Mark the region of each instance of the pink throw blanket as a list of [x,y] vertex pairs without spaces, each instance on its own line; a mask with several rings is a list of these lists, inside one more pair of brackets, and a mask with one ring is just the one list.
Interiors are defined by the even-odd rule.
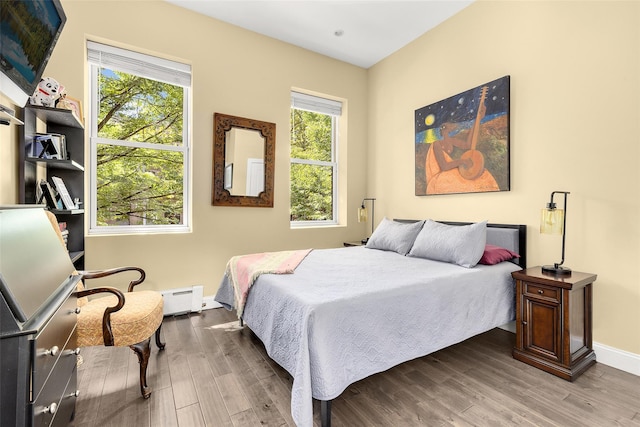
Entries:
[[249,290],[257,278],[262,274],[291,274],[303,259],[307,256],[311,249],[304,250],[286,251],[260,253],[232,257],[227,264],[225,273],[230,279],[234,289],[235,305],[237,312],[238,318],[241,318],[244,308]]

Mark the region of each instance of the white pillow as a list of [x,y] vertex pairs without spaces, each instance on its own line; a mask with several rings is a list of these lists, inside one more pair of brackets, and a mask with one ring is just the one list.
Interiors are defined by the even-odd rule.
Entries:
[[375,230],[365,246],[369,248],[396,252],[402,255],[406,255],[411,248],[425,221],[420,221],[412,223],[403,223],[390,220],[385,217]]
[[452,263],[469,268],[474,267],[482,257],[486,243],[486,229],[487,221],[461,226],[449,225],[427,220],[417,237],[410,251],[408,256],[424,258]]

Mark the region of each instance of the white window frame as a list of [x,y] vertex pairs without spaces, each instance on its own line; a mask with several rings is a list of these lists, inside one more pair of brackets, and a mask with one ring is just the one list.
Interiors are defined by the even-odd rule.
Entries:
[[[178,233],[191,232],[191,195],[192,191],[191,178],[191,65],[95,42],[87,41],[87,51],[90,93],[90,100],[88,108],[90,152],[89,171],[90,179],[89,192],[90,202],[88,235]],[[97,144],[104,144],[179,152],[183,153],[183,224],[97,226]],[[97,129],[98,117],[98,70],[102,67],[112,69],[184,87],[183,106],[183,126],[182,145],[174,146],[99,138]]]
[[[322,161],[305,159],[301,159],[290,157],[290,164],[302,164],[331,167],[333,171],[332,176],[332,205],[333,211],[331,220],[290,221],[290,228],[299,228],[321,226],[334,226],[338,224],[339,205],[338,176],[338,167],[339,119],[342,113],[342,102],[296,91],[291,91],[291,108],[309,111],[323,114],[330,115],[332,120],[332,128],[331,161]],[[291,182],[289,186],[291,189]]]

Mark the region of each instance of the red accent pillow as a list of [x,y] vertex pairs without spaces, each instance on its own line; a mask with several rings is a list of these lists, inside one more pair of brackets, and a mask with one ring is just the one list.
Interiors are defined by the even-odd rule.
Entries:
[[480,260],[479,259],[479,264],[489,265],[493,265],[501,262],[510,260],[514,258],[519,258],[520,255],[508,249],[493,245],[486,244],[484,252]]

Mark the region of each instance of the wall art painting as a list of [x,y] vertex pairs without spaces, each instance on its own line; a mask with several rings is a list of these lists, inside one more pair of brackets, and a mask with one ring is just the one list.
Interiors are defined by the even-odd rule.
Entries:
[[419,196],[426,195],[506,191],[510,190],[509,115],[510,77],[505,76],[430,105],[415,110],[415,194]]

